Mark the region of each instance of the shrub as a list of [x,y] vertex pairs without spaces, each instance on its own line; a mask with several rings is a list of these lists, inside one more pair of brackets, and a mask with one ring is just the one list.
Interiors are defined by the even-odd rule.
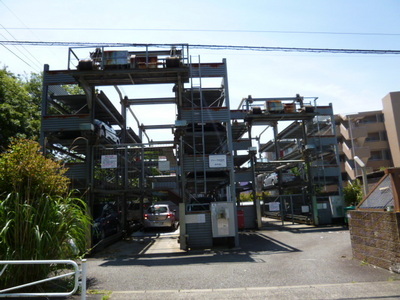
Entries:
[[41,154],[40,147],[38,143],[31,140],[23,139],[16,139],[11,142],[8,150],[0,155],[0,194],[7,194],[12,192],[17,193],[27,201],[43,194],[64,196],[68,194],[70,181],[65,175],[66,170],[61,163],[55,161],[47,158]]
[[[39,145],[35,142],[24,140],[19,140],[12,143],[8,151],[0,155],[0,260],[29,260],[74,259],[86,251],[86,244],[90,222],[90,217],[86,214],[87,208],[84,201],[73,196],[69,189],[69,180],[63,175],[65,171],[60,164],[45,157],[41,154]],[[0,287],[12,286],[44,278],[54,271],[54,267],[46,265],[10,265],[0,279]]]

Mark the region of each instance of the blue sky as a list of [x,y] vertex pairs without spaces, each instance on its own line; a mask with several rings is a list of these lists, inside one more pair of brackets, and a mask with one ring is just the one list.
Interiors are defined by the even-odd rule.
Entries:
[[[83,42],[175,43],[288,47],[400,50],[400,1],[390,0],[373,1],[367,0],[302,0],[212,1],[208,0],[198,1],[144,1],[122,0],[118,1],[44,0],[31,1],[0,0],[0,40]],[[381,100],[388,92],[400,90],[400,55],[324,54],[269,52],[192,50],[190,54],[195,56],[200,55],[202,62],[219,62],[226,57],[228,64],[231,107],[236,108],[242,98],[251,95],[258,98],[273,97],[286,97],[296,95],[318,97],[318,104],[323,105],[332,103],[335,113],[348,113],[382,109]],[[9,70],[18,74],[41,71],[45,63],[49,64],[51,69],[65,69],[67,65],[67,47],[18,46],[4,45],[0,47],[0,64],[8,66]],[[142,97],[148,90],[133,91],[129,97]],[[160,96],[169,96],[170,89],[159,89]],[[32,66],[25,64],[11,52],[23,58]],[[173,122],[174,113],[166,123]],[[64,30],[71,27],[77,30]],[[21,52],[30,58],[25,58]]]

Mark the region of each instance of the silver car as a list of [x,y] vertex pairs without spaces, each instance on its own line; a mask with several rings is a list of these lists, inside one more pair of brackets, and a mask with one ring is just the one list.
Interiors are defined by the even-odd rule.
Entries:
[[[263,184],[264,188],[276,187],[278,184],[278,174],[276,173],[271,173],[269,176],[264,179],[264,183]],[[298,178],[299,177],[291,173],[282,173],[282,182],[283,184],[296,181]]]
[[100,138],[103,138],[110,143],[116,144],[120,144],[120,140],[115,130],[110,126],[104,122],[97,119],[96,120],[95,118],[94,123],[96,130],[97,133]]
[[148,208],[144,216],[144,228],[164,227],[168,227],[172,229],[176,229],[176,216],[175,212],[170,209],[169,205],[165,204],[154,204]]

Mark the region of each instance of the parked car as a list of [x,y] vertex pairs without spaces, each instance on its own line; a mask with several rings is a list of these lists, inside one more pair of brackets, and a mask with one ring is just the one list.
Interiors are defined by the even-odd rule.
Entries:
[[[276,173],[272,173],[264,179],[264,183],[263,184],[264,188],[268,188],[275,187],[278,185],[278,174]],[[292,173],[286,172],[288,173],[282,173],[282,184],[293,182],[297,180],[300,178]]]
[[145,228],[168,227],[172,229],[176,229],[176,212],[172,210],[168,204],[154,204],[149,207],[144,215],[144,228]]
[[126,218],[128,223],[130,224],[134,224],[141,223],[143,214],[146,211],[150,204],[146,202],[145,204],[144,202],[141,208],[141,204],[138,202],[128,202],[127,205],[127,214]]
[[95,119],[94,122],[95,127],[95,131],[100,138],[104,138],[107,142],[115,144],[119,144],[120,140],[115,130],[109,125],[104,122],[97,119]]
[[97,242],[107,237],[117,233],[121,231],[121,227],[118,210],[115,204],[107,202],[100,204],[94,206],[94,211],[93,216],[94,220],[93,229],[93,241]]

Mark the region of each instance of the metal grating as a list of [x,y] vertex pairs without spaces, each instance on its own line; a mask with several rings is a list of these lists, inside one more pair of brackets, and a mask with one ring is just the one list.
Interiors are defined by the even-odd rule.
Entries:
[[386,176],[380,183],[358,207],[362,209],[385,209],[390,206],[394,206],[394,201],[392,187],[391,180],[390,176],[386,175]]
[[226,122],[230,121],[229,114],[229,109],[225,107],[220,108],[214,108],[192,109],[182,109],[182,119],[188,121],[188,123],[217,123]]
[[201,249],[212,247],[213,243],[212,235],[211,214],[208,212],[204,212],[205,218],[205,223],[186,223],[186,229],[188,237],[187,243],[189,248],[193,248],[194,249],[199,248],[203,248]]

